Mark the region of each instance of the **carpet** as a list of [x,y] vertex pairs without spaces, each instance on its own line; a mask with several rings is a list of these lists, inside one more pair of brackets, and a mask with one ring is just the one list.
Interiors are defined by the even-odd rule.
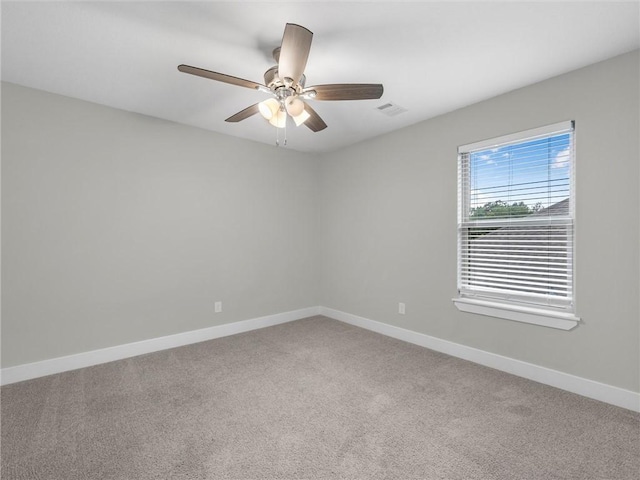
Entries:
[[450,479],[599,479],[614,480],[637,479],[640,472],[640,414],[586,398],[322,317],[314,317],[254,331],[1,387],[1,476],[2,480],[175,479]]

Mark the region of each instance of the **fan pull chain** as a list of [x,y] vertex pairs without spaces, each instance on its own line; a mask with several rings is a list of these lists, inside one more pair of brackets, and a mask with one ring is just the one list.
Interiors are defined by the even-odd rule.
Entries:
[[286,146],[287,144],[287,123],[288,118],[285,116],[284,134],[284,141],[283,145]]
[[[284,133],[283,146],[287,146],[287,123],[288,117],[287,119],[286,111],[284,105],[281,105],[280,110],[280,111],[284,113],[285,117],[284,127]],[[276,127],[276,146],[280,147],[280,141],[279,134],[280,128]]]

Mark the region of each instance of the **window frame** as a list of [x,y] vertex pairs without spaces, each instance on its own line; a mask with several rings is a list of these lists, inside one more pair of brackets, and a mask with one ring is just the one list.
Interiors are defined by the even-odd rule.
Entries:
[[[577,326],[580,319],[575,312],[576,297],[575,264],[575,122],[570,120],[476,142],[458,147],[457,175],[458,183],[457,250],[457,296],[451,300],[460,311],[538,325],[565,330],[569,330]],[[464,210],[469,208],[462,192],[470,192],[470,185],[463,184],[463,155],[469,158],[473,152],[526,142],[560,133],[571,132],[571,145],[569,203],[568,219],[570,224],[572,242],[566,254],[570,256],[571,294],[571,301],[559,301],[553,305],[537,304],[531,301],[532,295],[526,296],[531,303],[520,303],[518,293],[514,289],[512,294],[496,293],[475,294],[462,286],[462,237],[471,222],[483,225],[482,221],[470,222],[464,214]],[[515,225],[525,224],[535,222],[530,218],[524,217],[516,220]],[[499,224],[499,220],[484,221],[484,225]],[[507,222],[513,227],[513,220]]]

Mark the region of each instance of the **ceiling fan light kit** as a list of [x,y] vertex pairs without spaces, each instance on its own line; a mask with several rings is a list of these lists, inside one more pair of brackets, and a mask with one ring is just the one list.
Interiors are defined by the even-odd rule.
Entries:
[[258,104],[258,108],[260,113],[266,120],[270,120],[276,115],[280,108],[280,103],[274,98],[270,98]]
[[304,110],[304,102],[296,96],[291,96],[286,98],[285,102],[285,106],[288,114],[295,117],[301,114]]
[[281,128],[281,129],[286,127],[286,123],[287,115],[285,111],[280,109],[278,109],[278,110],[274,116],[269,120],[269,123],[277,128]]
[[296,116],[292,116],[293,120],[297,127],[304,123],[309,119],[311,115],[307,112],[304,109],[300,114]]
[[324,101],[379,99],[383,93],[383,84],[326,84],[305,88],[306,79],[304,72],[309,54],[313,33],[304,27],[287,22],[281,45],[273,50],[273,57],[277,64],[266,71],[264,75],[265,85],[244,79],[183,64],[178,66],[178,71],[242,87],[254,89],[272,95],[268,99],[250,106],[226,119],[227,122],[239,122],[259,112],[272,125],[278,128],[286,128],[287,116],[291,116],[296,126],[305,125],[315,133],[324,129],[328,126],[309,104],[304,101],[312,99]]

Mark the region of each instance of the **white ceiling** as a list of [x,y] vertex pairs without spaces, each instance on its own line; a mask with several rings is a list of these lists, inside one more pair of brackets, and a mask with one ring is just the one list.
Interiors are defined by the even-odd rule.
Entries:
[[[307,85],[330,83],[384,83],[385,92],[380,100],[329,102],[312,101],[313,107],[330,127],[315,134],[305,127],[288,127],[288,148],[304,151],[329,151],[373,137],[556,75],[639,48],[639,1],[619,2],[396,2],[145,2],[2,2],[2,80],[269,144],[275,144],[276,130],[257,114],[241,123],[226,123],[223,119],[268,96],[260,92],[180,73],[176,67],[183,63],[263,83],[263,72],[274,64],[270,51],[280,43],[286,22],[301,24],[315,33],[306,70]],[[408,109],[406,113],[389,118],[375,108],[390,101]]]

